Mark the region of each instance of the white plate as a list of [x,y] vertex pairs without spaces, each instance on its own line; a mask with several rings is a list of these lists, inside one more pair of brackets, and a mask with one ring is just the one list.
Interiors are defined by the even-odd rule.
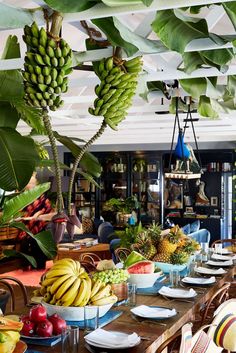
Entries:
[[169,288],[169,291],[163,290],[163,286],[158,292],[159,294],[164,296],[166,297],[178,299],[186,299],[193,298],[198,295],[197,294],[192,288],[188,290],[181,289],[177,288]]
[[137,316],[149,319],[159,320],[160,319],[167,319],[177,315],[177,313],[174,308],[174,310],[172,310],[166,307],[154,306],[147,306],[152,309],[168,310],[170,311],[169,316],[160,316],[160,313],[159,315],[157,310],[157,314],[152,316],[153,315],[148,316],[143,314],[138,311],[138,307],[131,309],[130,311]]
[[122,332],[116,331],[111,331],[109,332],[115,333],[118,338],[120,338],[121,345],[117,346],[104,344],[92,341],[88,338],[84,337],[84,340],[90,345],[101,348],[105,348],[110,349],[117,350],[131,348],[136,346],[141,343],[140,342],[141,340],[139,336],[137,342],[133,345],[132,346],[128,345],[122,345],[122,341],[127,339],[127,335],[128,336],[130,335]]
[[222,268],[220,272],[219,271],[220,269],[212,269],[204,267],[205,268],[200,267],[195,269],[195,272],[199,273],[203,275],[219,275],[217,276],[225,274],[227,272],[224,270]]
[[225,248],[221,248],[223,249],[219,249],[217,252],[214,248],[214,252],[218,254],[224,255],[229,254],[233,254],[233,252]]
[[232,260],[222,261],[214,261],[210,260],[206,262],[206,265],[216,267],[228,267],[233,265],[233,261]]
[[204,278],[186,277],[182,279],[182,282],[187,284],[196,285],[209,285],[215,283],[216,281],[215,277],[208,278]]

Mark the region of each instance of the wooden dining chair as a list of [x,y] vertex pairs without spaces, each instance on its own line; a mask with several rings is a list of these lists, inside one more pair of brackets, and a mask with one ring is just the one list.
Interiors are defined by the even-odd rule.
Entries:
[[20,289],[20,295],[23,300],[24,306],[29,305],[27,292],[26,288],[22,282],[18,279],[14,277],[8,276],[0,276],[0,287],[6,288],[9,290],[10,294],[10,311],[13,312],[14,312],[16,308],[17,296],[18,291],[15,286],[17,286],[18,289]]
[[90,263],[94,265],[95,267],[97,262],[101,261],[101,259],[96,253],[88,252],[86,253],[82,253],[80,256],[79,262],[80,261],[85,261]]
[[212,295],[212,296],[205,304],[202,309],[200,309],[199,313],[201,317],[200,321],[198,326],[201,327],[202,325],[207,323],[211,321],[213,317],[215,309],[225,301],[229,299],[229,293],[230,283],[226,283]]
[[222,246],[229,244],[228,245],[235,248],[235,252],[236,250],[236,239],[219,239],[215,241],[214,241],[211,246],[213,248],[215,244],[222,244]]
[[164,351],[165,352],[169,353],[174,352],[179,353],[179,349],[181,337],[182,334],[181,331],[179,331],[175,333],[175,334],[170,337],[159,346],[155,352],[156,353],[160,353]]
[[130,250],[126,248],[120,247],[121,248],[116,248],[114,251],[115,259],[116,257],[116,262],[123,262],[131,252]]

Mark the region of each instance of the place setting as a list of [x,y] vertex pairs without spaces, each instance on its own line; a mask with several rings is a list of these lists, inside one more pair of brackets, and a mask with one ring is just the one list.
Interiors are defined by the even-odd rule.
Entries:
[[213,285],[216,281],[215,275],[208,278],[192,277],[187,277],[189,276],[182,278],[181,283],[183,286],[187,286],[189,285],[199,287],[205,287]]
[[216,269],[217,268],[211,268],[199,266],[195,268],[195,273],[200,276],[221,276],[225,274],[226,272],[227,271],[222,268],[221,267]]

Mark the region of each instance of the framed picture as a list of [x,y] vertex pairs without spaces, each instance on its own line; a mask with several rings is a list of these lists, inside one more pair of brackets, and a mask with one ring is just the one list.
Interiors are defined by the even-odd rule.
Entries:
[[210,198],[211,207],[212,206],[218,206],[218,197],[214,196]]
[[183,184],[181,183],[177,183],[172,180],[168,179],[165,183],[165,193],[164,197],[165,201],[165,206],[166,208],[175,209],[182,209],[183,207]]
[[186,207],[185,212],[193,213],[193,207]]

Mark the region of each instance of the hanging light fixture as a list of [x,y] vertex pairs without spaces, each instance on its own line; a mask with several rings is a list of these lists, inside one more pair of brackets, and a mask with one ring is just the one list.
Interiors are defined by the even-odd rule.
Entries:
[[[172,137],[170,156],[168,170],[165,174],[165,178],[174,179],[199,179],[202,173],[202,169],[200,155],[194,127],[194,122],[198,120],[198,118],[193,118],[191,110],[191,98],[187,96],[186,101],[188,107],[186,119],[184,119],[184,127],[181,129],[179,116],[178,112],[179,104],[179,97],[176,97],[176,104],[174,125]],[[185,132],[188,127],[188,123],[191,123],[194,138],[198,159],[196,157],[193,150],[192,146],[184,142]],[[173,149],[175,134],[176,129],[178,129],[178,137],[176,146],[174,150]],[[176,163],[175,168],[171,170],[173,156],[177,157],[176,158]]]

